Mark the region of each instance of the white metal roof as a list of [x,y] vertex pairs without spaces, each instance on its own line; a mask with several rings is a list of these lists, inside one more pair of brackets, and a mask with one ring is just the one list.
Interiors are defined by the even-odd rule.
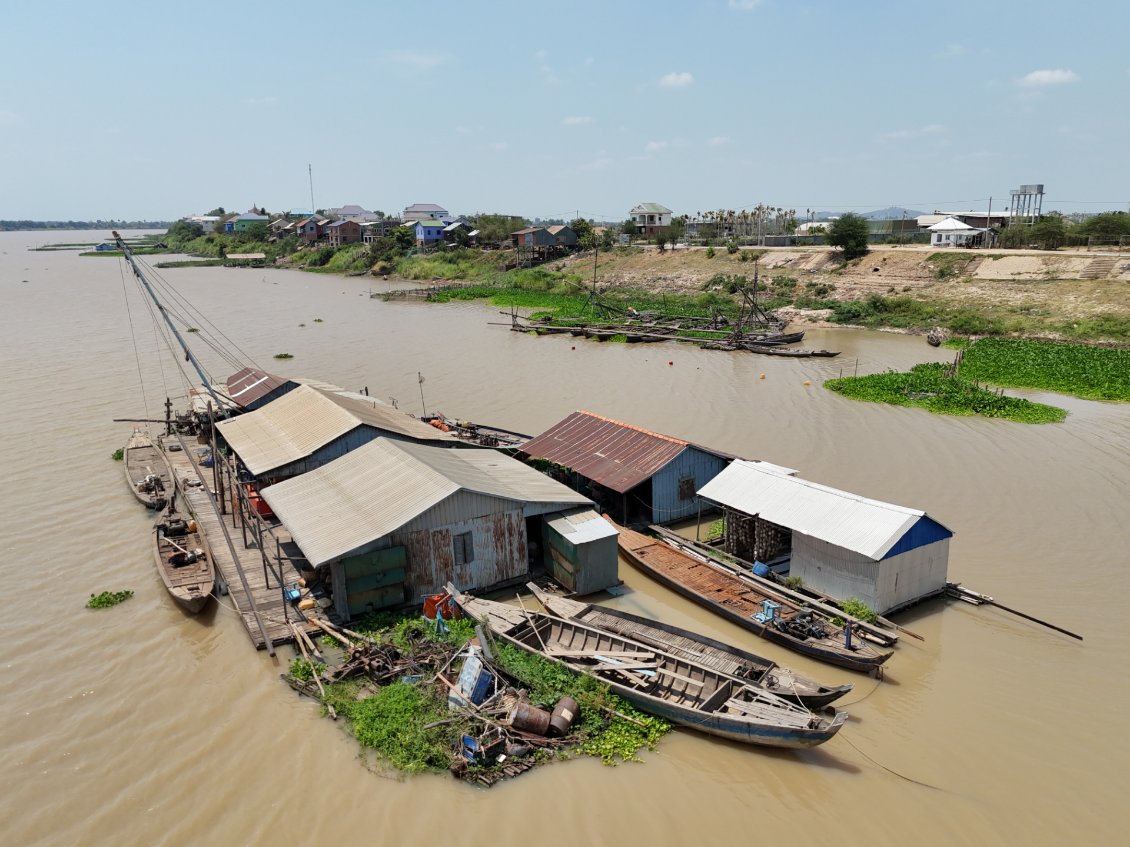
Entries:
[[915,523],[926,514],[922,511],[873,500],[775,471],[763,463],[736,460],[697,492],[703,497],[749,515],[757,515],[773,523],[859,553],[876,560],[881,559]]
[[461,489],[521,502],[544,505],[544,510],[557,511],[573,504],[590,505],[589,500],[514,459],[490,449],[443,448],[379,438],[315,470],[263,489],[261,494],[293,536],[296,543],[313,566],[321,565],[367,546],[399,528]]
[[928,227],[929,230],[933,232],[958,231],[968,231],[976,229],[955,217],[948,217]]
[[581,544],[600,539],[618,535],[618,531],[606,520],[591,509],[585,509],[564,514],[547,521],[548,525],[564,536],[573,544]]

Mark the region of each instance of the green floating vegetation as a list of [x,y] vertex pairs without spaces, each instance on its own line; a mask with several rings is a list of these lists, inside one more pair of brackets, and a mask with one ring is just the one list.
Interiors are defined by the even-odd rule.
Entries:
[[117,448],[112,454],[112,459],[115,461],[122,461],[124,457],[124,448]]
[[950,366],[943,363],[925,363],[914,366],[909,373],[888,372],[859,377],[846,377],[825,381],[825,387],[852,399],[896,405],[921,407],[936,413],[960,416],[978,415],[1026,423],[1050,423],[1063,421],[1067,414],[1063,409],[1018,398],[1008,397],[980,386],[964,376],[947,376]]
[[278,359],[292,359],[294,355],[287,352],[283,352],[281,353],[276,353],[273,358]]
[[188,333],[198,333],[199,329],[195,327],[189,327],[184,330]]
[[133,596],[133,590],[126,590],[117,592],[102,592],[97,595],[91,594],[89,599],[86,604],[87,608],[95,609],[112,607],[121,603]]
[[314,318],[313,321],[315,323],[322,323],[323,321],[323,319],[319,318]]
[[840,608],[848,615],[868,623],[875,623],[878,619],[878,614],[865,603],[856,597],[850,597],[840,603]]
[[1084,345],[1013,339],[986,338],[978,341],[966,350],[961,367],[962,377],[1006,387],[1039,389],[1072,395],[1086,399],[1130,401],[1130,349],[1109,349]]
[[[398,681],[381,687],[373,693],[362,692],[363,680],[355,679],[327,685],[325,705],[346,719],[358,743],[401,771],[412,773],[448,770],[463,733],[473,730],[471,722],[448,709],[446,688],[439,683]],[[640,712],[610,693],[607,687],[591,677],[577,676],[558,664],[503,643],[494,644],[497,665],[528,691],[529,702],[550,709],[565,695],[576,699],[581,709],[571,732],[578,740],[576,748],[559,750],[555,755],[565,758],[583,753],[601,758],[606,764],[638,760],[642,748],[652,749],[671,727],[666,721]],[[377,613],[359,624],[359,632],[394,645],[405,655],[429,641],[460,647],[472,638],[476,621],[464,618],[446,622],[447,632],[437,633],[434,625],[417,616],[398,619]],[[306,679],[321,668],[296,658],[289,669],[295,678]]]

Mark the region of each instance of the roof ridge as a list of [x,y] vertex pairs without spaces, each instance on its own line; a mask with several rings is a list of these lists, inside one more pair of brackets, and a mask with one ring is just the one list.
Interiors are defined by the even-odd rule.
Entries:
[[614,424],[623,428],[637,432],[684,446],[689,446],[689,442],[681,439],[659,433],[631,424],[620,421],[586,410],[577,410],[577,413],[585,415],[607,422]]

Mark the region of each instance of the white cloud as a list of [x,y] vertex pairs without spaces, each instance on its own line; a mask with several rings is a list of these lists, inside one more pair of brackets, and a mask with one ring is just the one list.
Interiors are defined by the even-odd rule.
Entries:
[[645,154],[649,155],[663,150],[669,146],[668,141],[649,141],[645,147]]
[[455,128],[455,132],[458,134],[463,135],[471,134],[472,130],[468,127],[460,125]]
[[493,151],[498,152],[505,151],[509,147],[508,143],[496,141],[488,144],[488,148]]
[[390,51],[385,57],[387,61],[414,71],[426,71],[431,70],[447,62],[448,58],[442,54],[406,49]]
[[934,54],[936,58],[949,59],[959,58],[967,54],[968,50],[964,45],[956,43],[952,43],[947,45],[940,51]]
[[583,64],[586,66],[590,66],[594,64],[595,59],[591,56],[585,58]]
[[586,163],[579,166],[578,170],[583,171],[593,171],[600,170],[607,167],[612,164],[613,160],[609,157],[605,151],[600,151],[594,159]]
[[893,142],[902,141],[938,135],[945,133],[946,129],[943,125],[935,124],[931,124],[915,129],[902,129],[883,133],[878,136],[879,140],[889,142]]
[[674,88],[683,88],[687,87],[693,83],[694,79],[693,75],[688,72],[673,72],[665,75],[660,79],[659,84],[661,87]]
[[0,110],[0,127],[13,127],[19,125],[21,121],[20,117],[17,113],[6,110]]
[[727,136],[721,135],[712,137],[708,141],[708,146],[720,146],[728,144],[732,140]]
[[1078,82],[1081,78],[1072,71],[1067,69],[1043,69],[1032,71],[1017,81],[1019,85],[1025,87],[1040,87]]
[[761,0],[729,0],[728,4],[729,8],[742,11],[749,11],[760,5]]
[[590,116],[567,116],[561,120],[561,124],[565,126],[574,126],[588,124],[593,122],[593,118]]

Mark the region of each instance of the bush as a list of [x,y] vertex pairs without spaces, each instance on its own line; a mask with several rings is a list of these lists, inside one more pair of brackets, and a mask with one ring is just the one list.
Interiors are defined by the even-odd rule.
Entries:
[[711,259],[715,257],[715,251],[712,245],[706,249],[706,258]]
[[730,255],[734,254],[739,252],[739,246],[736,238],[731,238],[727,243],[727,250]]

